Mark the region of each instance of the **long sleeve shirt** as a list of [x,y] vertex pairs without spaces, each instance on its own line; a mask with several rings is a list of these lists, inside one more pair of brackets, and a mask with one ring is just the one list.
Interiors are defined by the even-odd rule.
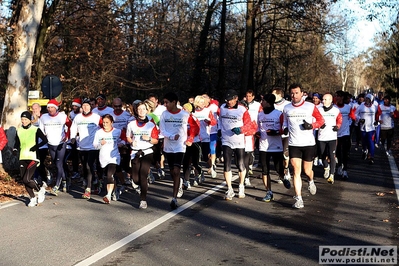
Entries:
[[[159,126],[161,135],[164,136],[164,146],[163,151],[169,153],[184,153],[186,150],[186,141],[193,142],[195,137],[199,131],[199,127],[197,123],[192,118],[189,113],[183,110],[179,109],[175,114],[166,110],[161,114]],[[179,135],[179,139],[175,140],[175,135]]]
[[292,103],[285,106],[283,110],[284,120],[283,125],[283,129],[288,128],[289,136],[288,145],[291,146],[303,147],[308,146],[315,146],[315,139],[313,134],[313,130],[306,130],[303,128],[304,120],[308,123],[312,124],[313,128],[318,128],[324,124],[324,119],[317,108],[313,103],[307,102],[302,100],[300,103],[296,104]]

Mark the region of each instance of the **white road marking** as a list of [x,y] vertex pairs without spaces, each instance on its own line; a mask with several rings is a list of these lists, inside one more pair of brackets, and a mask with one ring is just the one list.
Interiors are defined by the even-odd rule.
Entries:
[[14,202],[12,203],[7,203],[3,205],[0,206],[0,209],[2,209],[13,206],[19,204],[19,202]]
[[388,159],[390,165],[391,171],[392,176],[394,184],[397,197],[399,204],[399,172],[393,156],[389,156]]
[[[174,210],[168,213],[147,225],[134,232],[126,237],[111,245],[96,253],[84,260],[74,265],[77,266],[85,266],[90,265],[96,262],[122,247],[155,228],[156,227],[170,219],[176,215],[202,200],[217,191],[224,187],[227,183],[223,182],[221,184],[216,186],[197,197]],[[232,178],[232,182],[239,177],[235,174]]]

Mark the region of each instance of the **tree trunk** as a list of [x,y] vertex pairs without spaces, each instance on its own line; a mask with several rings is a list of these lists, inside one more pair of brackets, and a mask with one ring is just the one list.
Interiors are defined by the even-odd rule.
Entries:
[[45,59],[44,56],[45,44],[47,36],[48,28],[53,22],[54,14],[59,4],[60,0],[54,0],[51,5],[47,12],[43,12],[42,17],[42,23],[40,27],[39,27],[34,57],[33,75],[35,78],[35,82],[32,89],[41,91],[41,85],[44,75],[44,63]]
[[29,0],[21,2],[21,9],[17,18],[13,19],[16,23],[14,31],[14,53],[9,64],[9,71],[8,80],[1,122],[4,129],[7,129],[13,127],[17,128],[20,124],[20,114],[27,109],[27,97],[31,73],[32,61],[34,54],[38,31],[41,20],[42,13],[44,5],[44,0]]
[[204,24],[200,34],[200,38],[195,62],[195,67],[192,80],[192,91],[199,92],[205,92],[203,87],[201,89],[202,81],[202,73],[204,66],[206,58],[205,52],[209,30],[211,23],[211,19],[214,12],[216,8],[217,0],[213,0],[211,4],[209,5]]
[[1,120],[2,126],[6,131],[8,140],[8,146],[3,151],[3,160],[5,169],[9,170],[6,163],[13,164],[16,160],[10,150],[14,142],[15,134],[15,129],[19,127],[20,123],[20,114],[27,109],[28,94],[32,63],[36,44],[38,31],[41,20],[44,4],[44,0],[26,0],[19,3],[20,10],[17,10],[17,15],[13,19],[16,25],[12,25],[14,32],[13,56],[10,60],[9,67],[8,81]]
[[249,89],[253,89],[253,84],[254,80],[253,75],[253,64],[254,42],[254,23],[255,17],[254,0],[248,0],[247,3],[246,27],[245,41],[244,52],[244,58],[242,74],[242,89],[241,87],[242,92],[246,92]]
[[221,19],[221,28],[220,41],[219,50],[220,48],[219,55],[219,74],[218,87],[218,91],[219,93],[225,90],[225,66],[224,62],[225,58],[225,41],[226,21],[227,5],[226,1],[228,0],[223,0],[222,4]]

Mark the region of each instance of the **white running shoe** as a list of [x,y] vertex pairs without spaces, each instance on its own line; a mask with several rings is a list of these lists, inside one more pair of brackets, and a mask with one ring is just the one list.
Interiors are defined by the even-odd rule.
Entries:
[[212,165],[211,170],[211,176],[212,178],[216,178],[217,177],[216,166],[217,165]]
[[294,208],[301,209],[299,208],[304,208],[304,204],[302,199],[300,199],[296,196],[294,196],[295,201],[296,199],[295,203],[291,206]]
[[245,198],[245,188],[244,184],[240,184],[239,187],[238,194],[238,198]]
[[313,163],[314,166],[318,166],[318,157],[315,157]]
[[42,186],[39,191],[38,193],[38,197],[37,202],[39,204],[43,202],[44,202],[45,198],[45,188],[46,187]]
[[311,195],[315,195],[317,190],[317,189],[314,182],[309,182],[308,189]]
[[179,198],[181,198],[183,195],[183,187],[182,189],[183,184],[183,180],[184,179],[180,178],[180,182],[178,191],[177,196]]
[[251,183],[249,178],[245,178],[244,184],[246,187],[251,186]]
[[139,209],[147,209],[147,202],[145,201],[140,201]]
[[329,164],[327,168],[324,168],[324,175],[323,175],[325,179],[329,178],[330,174],[330,167]]
[[33,207],[37,206],[37,199],[38,198],[34,197],[32,198],[31,198],[29,203],[28,206],[29,207]]
[[289,180],[291,180],[291,176],[290,173],[289,168],[286,168],[285,170],[284,179],[291,181]]
[[235,194],[233,189],[231,189],[233,188],[229,189],[226,191],[224,199],[227,200],[232,200],[234,198]]

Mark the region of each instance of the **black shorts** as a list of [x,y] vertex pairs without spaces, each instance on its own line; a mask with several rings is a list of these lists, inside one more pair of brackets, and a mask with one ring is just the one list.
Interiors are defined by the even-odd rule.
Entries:
[[307,146],[301,147],[293,146],[289,146],[289,157],[292,158],[299,158],[303,160],[308,162],[313,160],[316,155],[316,145],[312,146]]
[[172,171],[174,167],[176,167],[181,168],[183,160],[184,154],[185,153],[170,153],[164,152],[164,154],[168,163],[169,169]]

